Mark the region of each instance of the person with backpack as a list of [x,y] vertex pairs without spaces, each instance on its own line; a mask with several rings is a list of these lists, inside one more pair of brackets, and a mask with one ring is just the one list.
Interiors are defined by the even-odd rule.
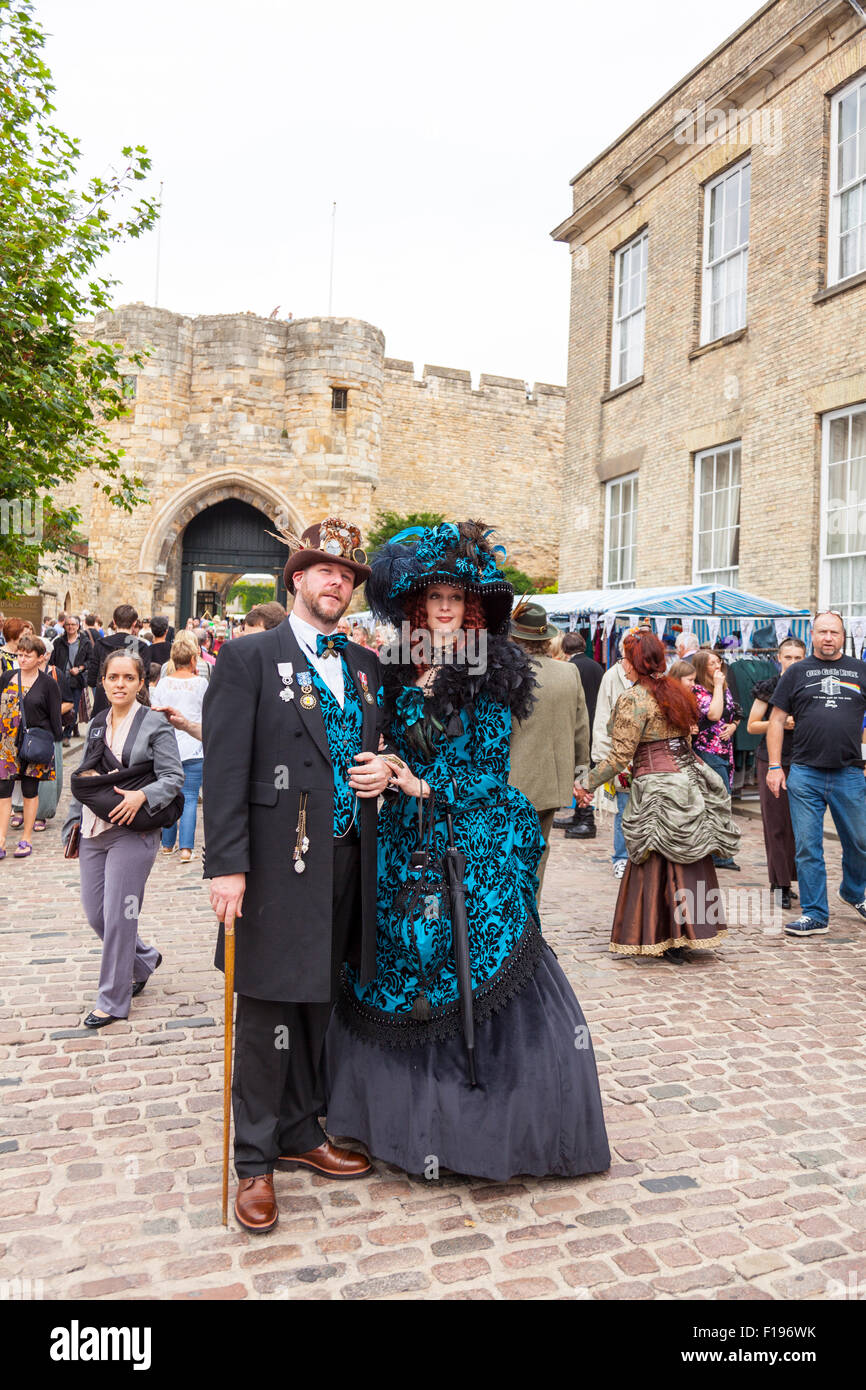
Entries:
[[115,608],[113,615],[114,630],[94,642],[88,657],[86,684],[95,690],[91,718],[109,707],[101,677],[102,667],[108,655],[119,650],[132,653],[140,658],[144,664],[144,671],[148,672],[150,646],[137,635],[140,626],[137,611],[131,605],[123,604]]

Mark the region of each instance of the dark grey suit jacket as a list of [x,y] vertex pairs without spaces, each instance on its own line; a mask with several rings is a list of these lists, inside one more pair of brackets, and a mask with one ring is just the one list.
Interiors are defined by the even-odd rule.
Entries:
[[[291,1002],[326,1002],[331,996],[334,774],[320,704],[309,710],[301,707],[299,687],[293,677],[294,699],[285,702],[278,663],[291,663],[295,674],[310,665],[287,619],[273,629],[222,645],[203,703],[205,878],[244,872],[247,877],[241,917],[236,924],[235,991],[260,999]],[[376,967],[376,876],[377,806],[375,797],[357,801],[361,851],[361,977],[372,980]],[[345,660],[363,701],[362,750],[377,752],[383,716],[375,702],[381,679],[377,654],[349,641]],[[307,833],[310,843],[303,874],[294,872],[293,851],[296,843],[301,795],[307,793]],[[215,964],[224,968],[224,931],[219,927]],[[374,704],[365,700],[362,673]]]

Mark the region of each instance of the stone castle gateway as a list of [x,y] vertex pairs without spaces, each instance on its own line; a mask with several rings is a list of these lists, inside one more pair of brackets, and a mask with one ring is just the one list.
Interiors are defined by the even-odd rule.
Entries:
[[149,351],[144,368],[128,379],[130,413],[110,427],[111,438],[126,451],[125,468],[144,479],[148,500],[130,515],[108,504],[95,473],[84,473],[57,500],[79,505],[89,564],[79,561],[68,575],[53,573],[42,587],[49,605],[98,610],[106,621],[116,604],[129,601],[144,615],[159,612],[181,624],[192,611],[193,578],[224,591],[242,572],[281,572],[287,550],[265,534],[278,519],[298,533],[327,514],[343,515],[367,532],[380,511],[438,511],[457,518],[480,517],[495,527],[512,563],[538,579],[556,576],[565,388],[488,375],[473,389],[469,372],[427,365],[418,381],[411,363],[386,358],[383,332],[354,318],[323,318],[283,321],[242,314],[190,317],[136,304],[99,316],[81,329],[89,337],[121,343],[131,352]]

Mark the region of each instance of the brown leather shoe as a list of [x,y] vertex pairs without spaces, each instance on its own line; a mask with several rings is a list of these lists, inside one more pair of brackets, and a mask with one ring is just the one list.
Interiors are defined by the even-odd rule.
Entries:
[[240,1179],[234,1207],[234,1212],[237,1220],[244,1228],[254,1233],[267,1233],[278,1223],[278,1209],[274,1192],[274,1183],[273,1172],[253,1177]]
[[282,1171],[292,1171],[299,1167],[305,1167],[327,1178],[347,1180],[363,1177],[372,1172],[372,1165],[364,1155],[354,1151],[338,1147],[327,1140],[321,1145],[303,1154],[281,1156],[276,1162],[276,1167]]

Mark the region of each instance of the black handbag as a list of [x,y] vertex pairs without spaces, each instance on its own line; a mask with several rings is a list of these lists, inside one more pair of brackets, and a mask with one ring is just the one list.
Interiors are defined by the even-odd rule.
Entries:
[[[104,740],[105,720],[92,724],[82,761],[71,777],[71,791],[75,799],[101,819],[110,821],[109,813],[120,804],[116,791],[139,790],[153,784],[156,779],[152,762],[129,765],[128,761],[138,728],[148,709],[142,705],[133,722],[123,748],[120,762]],[[184,794],[179,790],[168,804],[158,809],[151,809],[146,801],[136,813],[132,821],[124,824],[124,828],[144,832],[170,827],[176,823],[184,809]]]
[[38,727],[28,728],[25,723],[24,712],[24,694],[20,671],[18,672],[19,704],[18,754],[22,765],[36,764],[49,765],[54,757],[54,738],[52,732]]

